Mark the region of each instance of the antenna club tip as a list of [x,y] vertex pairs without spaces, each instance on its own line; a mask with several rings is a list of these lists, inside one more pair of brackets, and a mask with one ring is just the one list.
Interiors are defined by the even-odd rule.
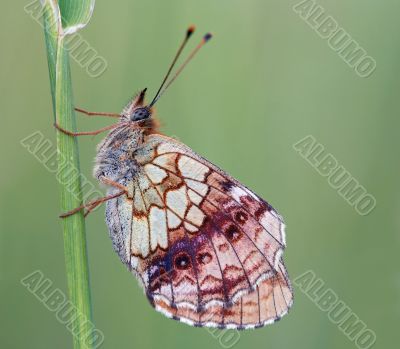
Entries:
[[213,36],[211,33],[208,33],[204,35],[203,40],[206,42],[210,40]]
[[187,37],[191,36],[195,30],[197,28],[193,25],[190,25],[187,30]]

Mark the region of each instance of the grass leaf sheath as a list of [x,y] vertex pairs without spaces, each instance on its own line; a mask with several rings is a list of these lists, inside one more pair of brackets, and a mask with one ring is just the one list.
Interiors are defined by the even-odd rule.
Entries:
[[[65,37],[75,32],[86,25],[92,13],[94,1],[68,1],[68,5],[64,1],[46,0],[43,5],[44,27],[54,116],[54,120],[63,128],[75,131],[76,127],[69,60],[69,55],[64,43]],[[82,211],[61,220],[63,232],[66,270],[70,302],[74,305],[74,312],[71,316],[74,328],[73,333],[74,349],[83,348],[88,349],[93,348],[92,341],[92,333],[93,329],[90,290],[87,249],[84,217]],[[76,138],[57,132],[58,168],[58,179],[60,187],[61,205],[61,211],[66,212],[82,204],[82,194],[81,190],[78,145]]]

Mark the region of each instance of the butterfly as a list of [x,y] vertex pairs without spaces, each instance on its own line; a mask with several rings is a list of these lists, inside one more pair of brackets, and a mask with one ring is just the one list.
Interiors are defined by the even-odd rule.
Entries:
[[158,311],[173,319],[195,326],[244,329],[261,327],[274,322],[287,313],[293,302],[293,292],[282,257],[285,246],[285,225],[281,216],[265,201],[225,172],[177,140],[161,134],[153,116],[155,103],[198,50],[211,38],[211,34],[206,34],[175,75],[166,83],[170,73],[194,28],[190,27],[159,89],[151,103],[145,104],[146,88],[132,99],[120,114],[104,113],[93,113],[80,109],[75,109],[88,115],[102,115],[120,118],[117,124],[92,132],[71,132],[56,125],[59,130],[72,136],[95,134],[108,130],[110,134],[98,145],[94,177],[108,187],[107,196],[90,202],[61,216],[65,217],[86,208],[85,216],[102,203],[106,203],[106,221],[114,249],[121,260],[137,278],[152,306]]

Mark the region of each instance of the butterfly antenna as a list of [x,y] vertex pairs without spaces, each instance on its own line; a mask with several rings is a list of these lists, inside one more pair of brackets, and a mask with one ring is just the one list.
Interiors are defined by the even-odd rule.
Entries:
[[[201,41],[193,50],[177,71],[165,86],[162,90],[162,88],[166,81],[169,74],[167,76],[163,82],[163,83],[156,95],[156,96],[150,104],[149,107],[152,107],[162,95],[174,81],[180,74],[182,71],[186,66],[193,58],[204,44],[208,42],[212,37],[212,33],[209,33],[205,34]],[[169,72],[173,69],[171,68]]]
[[161,91],[169,76],[178,59],[187,43],[189,39],[195,30],[195,27],[196,26],[192,25],[187,29],[185,37],[179,48],[161,84],[157,92],[152,101],[149,105],[149,107],[153,106],[158,99],[159,97],[160,91]]

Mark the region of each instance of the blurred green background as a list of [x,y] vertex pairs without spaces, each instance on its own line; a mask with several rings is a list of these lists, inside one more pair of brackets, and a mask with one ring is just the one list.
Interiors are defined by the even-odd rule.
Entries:
[[[284,255],[291,279],[311,268],[378,336],[374,348],[393,348],[399,340],[400,301],[399,234],[399,120],[400,104],[398,95],[400,86],[399,1],[317,1],[377,62],[377,69],[369,78],[360,78],[291,8],[299,1],[263,0],[215,0],[193,1],[120,0],[116,1],[98,1],[90,25],[80,33],[108,62],[108,69],[99,78],[92,78],[71,59],[75,105],[91,110],[119,112],[135,91],[148,86],[151,95],[155,92],[188,25],[195,22],[198,29],[191,46],[208,30],[216,35],[158,103],[158,112],[165,134],[175,136],[224,169],[270,202],[286,219],[288,247]],[[2,170],[0,174],[1,254],[1,344],[2,348],[71,348],[70,334],[42,304],[20,284],[20,279],[38,268],[59,288],[66,290],[62,234],[59,219],[59,197],[57,179],[20,144],[21,140],[38,130],[54,143],[55,139],[43,29],[23,10],[28,1],[13,1],[2,5],[0,38],[2,44],[0,69],[1,141]],[[105,334],[104,348],[221,348],[220,340],[204,329],[194,328],[168,319],[152,310],[136,281],[122,265],[112,248],[101,208],[87,218],[87,232],[95,325]],[[295,287],[295,303],[289,315],[276,324],[258,330],[241,332],[236,348],[352,348],[356,347],[305,294]],[[292,148],[293,144],[310,133],[378,200],[376,207],[368,216],[361,216]],[[101,137],[79,139],[82,170],[90,179],[96,145]],[[78,115],[79,130],[91,130],[109,124],[110,120],[89,119]]]

